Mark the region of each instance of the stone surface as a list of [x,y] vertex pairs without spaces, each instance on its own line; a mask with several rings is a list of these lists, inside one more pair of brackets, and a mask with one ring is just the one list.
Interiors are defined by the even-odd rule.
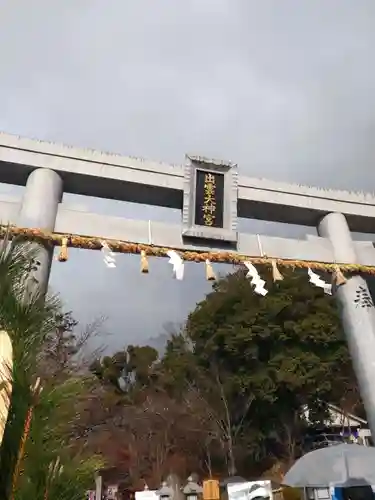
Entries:
[[[182,217],[184,237],[215,240],[226,242],[237,243],[238,239],[237,227],[238,223],[237,211],[238,207],[238,182],[237,165],[212,159],[194,156],[187,156],[187,160],[184,171],[184,187]],[[223,227],[219,228],[199,226],[195,225],[196,183],[197,170],[222,174],[224,178],[223,209]]]
[[[335,295],[339,303],[344,331],[346,336],[353,364],[359,385],[361,395],[366,410],[367,418],[372,435],[375,436],[375,393],[374,389],[375,371],[375,308],[366,282],[361,276],[354,276],[336,290]],[[339,213],[332,213],[325,216],[319,225],[319,234],[330,239],[334,257],[338,262],[349,263],[356,260],[356,248],[352,241],[350,233],[345,217]]]
[[[95,151],[64,146],[0,133],[0,182],[20,185],[24,185],[30,172],[35,169],[43,167],[52,169],[64,176],[64,188],[66,192],[183,209],[184,165],[172,165]],[[345,214],[351,230],[361,232],[373,232],[375,216],[375,194],[328,190],[246,177],[238,175],[238,216],[242,217],[315,226],[321,217],[331,212],[339,212]]]
[[[211,242],[210,246],[188,244],[183,240],[181,226],[177,224],[135,220],[74,210],[59,204],[56,218],[55,231],[62,234],[74,234],[109,239],[122,240],[136,243],[151,244],[159,246],[168,246],[183,250],[192,250],[221,251],[220,242]],[[246,233],[239,233],[238,240],[237,252],[246,256],[259,257],[263,255],[284,259],[329,262],[335,261],[332,245],[329,239],[316,236],[307,235],[305,239],[295,239],[260,235],[261,248],[260,250],[257,235]],[[375,250],[372,242],[358,241],[353,243],[355,247],[355,259],[351,262],[369,266],[375,266]],[[12,201],[0,201],[0,224],[19,224],[18,214],[20,209],[20,202],[16,200]]]
[[[32,172],[28,178],[24,194],[16,220],[16,224],[21,227],[39,228],[44,230],[53,231],[55,227],[55,223],[59,204],[62,198],[63,187],[62,180],[56,172],[46,169],[39,169]],[[32,293],[37,285],[39,289],[43,294],[47,289],[51,266],[53,253],[53,247],[46,244],[35,244],[37,248],[37,259],[38,265],[36,270],[30,275],[29,290]]]

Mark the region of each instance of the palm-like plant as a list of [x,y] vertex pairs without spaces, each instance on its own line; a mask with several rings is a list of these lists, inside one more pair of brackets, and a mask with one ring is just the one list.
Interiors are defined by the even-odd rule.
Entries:
[[[8,417],[0,450],[0,498],[4,500],[32,498],[36,500],[48,498],[48,491],[53,490],[53,500],[72,500],[82,497],[88,477],[93,474],[96,465],[93,461],[85,462],[77,457],[75,466],[69,455],[69,449],[65,449],[68,441],[70,420],[74,415],[74,400],[83,390],[82,380],[67,380],[55,387],[52,380],[42,380],[43,391],[33,391],[37,376],[37,361],[49,334],[58,327],[58,319],[61,308],[60,302],[56,296],[43,297],[35,286],[30,294],[30,282],[37,255],[37,245],[17,239],[11,241],[7,235],[0,245],[0,330],[7,332],[11,340],[13,349],[12,384]],[[64,488],[56,489],[58,483],[65,484]],[[31,424],[30,428],[26,428],[28,419]],[[4,391],[6,387],[0,387]]]

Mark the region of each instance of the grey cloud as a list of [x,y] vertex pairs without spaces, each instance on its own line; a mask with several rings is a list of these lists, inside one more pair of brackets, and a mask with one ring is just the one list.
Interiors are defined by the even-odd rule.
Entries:
[[[374,189],[375,179],[373,138],[375,130],[375,73],[372,62],[375,45],[373,25],[375,6],[374,0],[316,0],[312,3],[288,0],[191,0],[186,2],[142,0],[135,2],[116,0],[65,0],[59,3],[48,0],[0,0],[0,92],[0,128],[17,134],[174,162],[183,162],[186,151],[237,161],[243,174],[349,189]],[[90,319],[96,312],[110,315],[109,328],[115,331],[113,345],[158,334],[165,322],[179,320],[209,288],[204,280],[201,266],[189,266],[186,283],[172,282],[167,262],[153,263],[153,273],[146,277],[139,275],[137,257],[121,257],[118,270],[112,275],[102,266],[99,254],[77,252],[65,266],[55,264],[51,282],[82,319]],[[68,196],[63,201],[89,209],[128,217],[178,221],[181,214],[160,209]],[[298,235],[306,230],[254,223],[246,221],[241,225],[248,230]]]

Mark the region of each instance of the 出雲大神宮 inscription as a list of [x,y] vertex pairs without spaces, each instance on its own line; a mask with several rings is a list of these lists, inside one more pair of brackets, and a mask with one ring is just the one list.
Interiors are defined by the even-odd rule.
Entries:
[[195,212],[195,225],[216,228],[223,228],[224,222],[224,175],[220,173],[214,173],[209,171],[205,171],[197,169],[196,174]]

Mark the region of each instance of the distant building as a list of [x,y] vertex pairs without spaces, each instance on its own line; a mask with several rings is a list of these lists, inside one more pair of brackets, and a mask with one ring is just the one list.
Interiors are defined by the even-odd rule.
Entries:
[[309,418],[309,410],[306,406],[303,411],[303,415],[307,422],[311,424],[311,430],[306,437],[306,441],[305,446],[306,450],[318,448],[346,442],[351,442],[365,445],[366,446],[372,445],[371,434],[366,420],[347,412],[332,404],[328,404],[328,416],[319,426],[312,424]]

